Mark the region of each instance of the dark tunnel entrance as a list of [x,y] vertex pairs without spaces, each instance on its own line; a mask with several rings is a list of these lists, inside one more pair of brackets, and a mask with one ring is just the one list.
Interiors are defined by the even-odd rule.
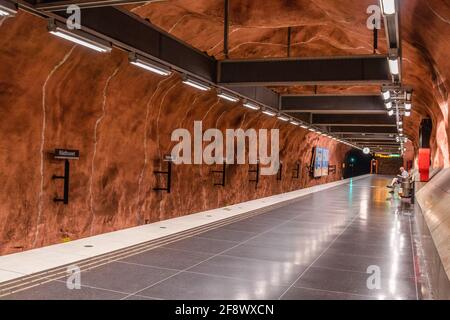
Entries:
[[370,173],[370,168],[372,157],[369,153],[369,155],[364,154],[361,150],[352,150],[347,152],[345,158],[344,179],[362,175]]

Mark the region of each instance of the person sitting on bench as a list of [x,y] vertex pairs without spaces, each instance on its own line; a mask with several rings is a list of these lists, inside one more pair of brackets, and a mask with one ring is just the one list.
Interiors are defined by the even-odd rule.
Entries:
[[[391,184],[386,187],[390,188],[394,188],[394,185],[399,183],[404,179],[405,179],[409,178],[409,174],[405,169],[404,167],[400,167],[400,172],[401,174],[396,177],[392,180]],[[391,193],[394,193],[394,191],[391,191]]]

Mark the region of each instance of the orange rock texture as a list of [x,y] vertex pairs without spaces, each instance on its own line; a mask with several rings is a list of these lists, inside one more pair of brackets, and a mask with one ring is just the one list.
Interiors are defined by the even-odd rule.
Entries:
[[[59,39],[49,34],[46,29],[46,21],[21,11],[15,18],[0,20],[0,60],[0,132],[2,137],[0,147],[0,254],[11,253],[170,218],[341,179],[342,162],[349,148],[332,140],[262,114],[218,99],[214,91],[204,93],[183,85],[178,74],[166,78],[154,75],[129,64],[126,53],[114,49],[111,54],[100,54]],[[160,160],[172,150],[171,134],[174,129],[185,128],[191,131],[195,120],[203,120],[203,129],[218,128],[223,131],[228,128],[280,129],[280,155],[283,162],[283,179],[279,182],[275,176],[262,176],[257,188],[250,180],[249,165],[229,165],[227,169],[227,185],[223,187],[214,186],[213,166],[201,165],[174,165],[172,194],[156,192],[152,189],[164,181],[158,181],[152,172],[166,167]],[[63,161],[52,160],[51,153],[57,147],[80,150],[80,160],[71,161],[70,200],[69,205],[55,204],[52,199],[62,193],[62,182],[50,179],[54,174],[63,175]],[[330,164],[337,166],[337,173],[320,179],[311,179],[307,171],[314,145],[330,149]],[[292,179],[296,161],[301,163],[301,179]]]
[[[230,33],[229,58],[250,58],[287,57],[287,28],[292,27],[291,44],[291,57],[300,57],[373,54],[373,33],[365,26],[369,16],[366,12],[370,5],[378,5],[380,1],[370,0],[230,0]],[[450,3],[446,0],[409,0],[400,2],[403,75],[403,84],[414,87],[414,110],[411,117],[404,122],[405,132],[418,148],[418,127],[422,118],[429,117],[433,120],[432,161],[434,167],[450,167],[449,153],[450,131],[448,120],[449,115],[450,61],[447,54],[450,49]],[[223,59],[223,20],[224,12],[222,0],[176,0],[172,1],[156,1],[142,5],[128,6],[128,10],[146,19],[177,37],[219,59]],[[379,86],[348,86],[346,87],[306,87],[274,88],[278,91],[285,93],[313,93],[317,89],[317,93],[367,93],[380,92]],[[387,54],[384,29],[379,32],[379,48],[377,53]]]

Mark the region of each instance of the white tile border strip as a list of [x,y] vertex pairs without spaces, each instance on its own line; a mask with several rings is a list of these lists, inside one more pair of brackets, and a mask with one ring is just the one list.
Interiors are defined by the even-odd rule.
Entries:
[[[8,255],[0,256],[0,283],[13,280],[21,277],[48,270],[119,250],[191,229],[216,222],[224,219],[241,215],[256,210],[290,201],[313,193],[349,183],[353,179],[344,179],[303,189],[240,203],[225,207],[201,212],[145,225],[112,232],[59,244]],[[371,175],[365,175],[353,178],[354,181],[366,178]]]

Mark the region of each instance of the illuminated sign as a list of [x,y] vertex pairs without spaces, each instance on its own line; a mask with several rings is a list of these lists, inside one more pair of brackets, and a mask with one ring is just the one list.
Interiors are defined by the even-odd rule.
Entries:
[[401,155],[397,154],[393,154],[387,155],[389,154],[376,154],[375,157],[382,158],[401,158]]

